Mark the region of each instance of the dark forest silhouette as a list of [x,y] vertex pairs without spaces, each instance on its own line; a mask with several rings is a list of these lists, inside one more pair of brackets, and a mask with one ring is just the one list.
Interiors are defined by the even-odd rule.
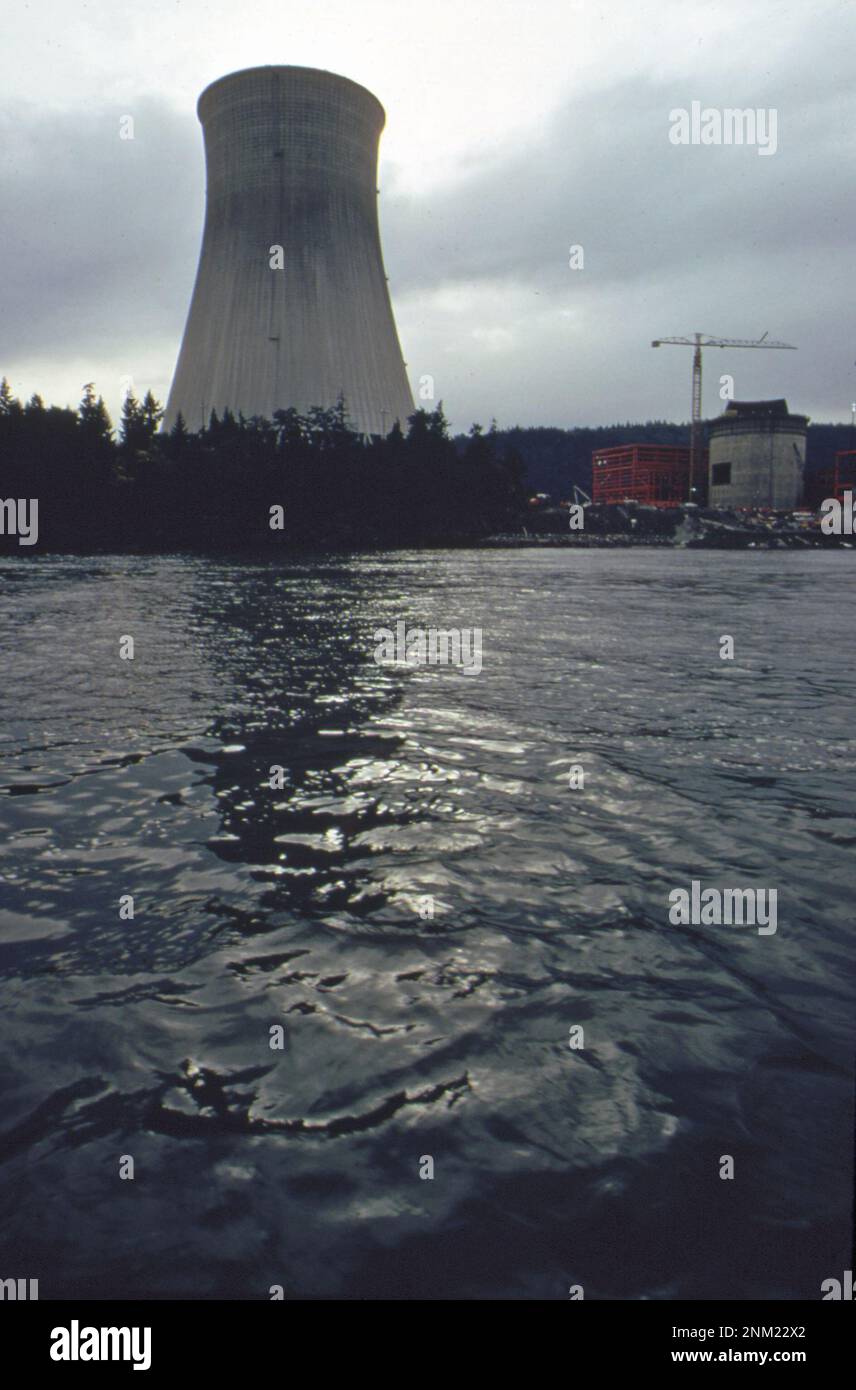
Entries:
[[[47,407],[37,394],[22,405],[4,378],[0,384],[0,498],[39,499],[38,551],[257,550],[273,547],[346,548],[465,544],[496,533],[518,533],[532,522],[527,495],[545,491],[556,501],[571,498],[574,483],[590,491],[592,450],[626,442],[688,444],[689,426],[660,421],[602,427],[485,429],[474,424],[468,435],[451,438],[442,407],[417,410],[407,421],[406,434],[397,421],[386,438],[364,438],[350,427],[344,399],[331,409],[314,408],[302,416],[294,408],[277,411],[273,421],[212,414],[206,429],[190,434],[180,417],[170,432],[161,432],[162,408],[149,391],[141,402],[128,393],[116,432],[102,398],[87,383],[78,409]],[[808,424],[807,493],[821,468],[831,469],[836,449],[853,448],[853,429],[846,425]],[[18,550],[17,536],[0,534],[0,551]],[[270,527],[273,507],[282,507],[282,529]]]
[[[466,542],[497,531],[519,528],[524,498],[522,461],[513,450],[500,451],[495,430],[473,426],[462,450],[451,440],[441,404],[434,411],[416,410],[403,432],[397,421],[386,438],[364,438],[350,427],[344,399],[331,409],[313,408],[305,416],[292,409],[275,411],[274,421],[211,414],[207,428],[193,435],[180,418],[168,433],[159,431],[164,412],[150,391],[140,403],[132,393],[125,398],[117,439],[103,400],[88,383],[78,409],[48,407],[35,395],[25,406],[14,398],[5,379],[0,386],[0,497],[39,499],[39,550],[256,550],[275,546],[354,547]],[[3,549],[18,548],[15,536],[0,537]]]

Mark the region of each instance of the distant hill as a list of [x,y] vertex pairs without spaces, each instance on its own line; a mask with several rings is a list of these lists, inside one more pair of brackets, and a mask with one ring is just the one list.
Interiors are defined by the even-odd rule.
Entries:
[[[529,493],[546,492],[556,500],[570,498],[573,483],[591,492],[591,458],[593,450],[626,443],[689,445],[689,423],[677,424],[666,421],[650,421],[643,423],[627,423],[604,427],[579,427],[571,429],[548,427],[518,427],[497,431],[496,440],[501,452],[515,449],[526,465],[525,487]],[[850,425],[809,423],[807,450],[807,473],[812,474],[822,469],[832,467],[836,450],[855,448],[852,429]],[[458,436],[455,441],[460,451],[466,443],[466,436]]]

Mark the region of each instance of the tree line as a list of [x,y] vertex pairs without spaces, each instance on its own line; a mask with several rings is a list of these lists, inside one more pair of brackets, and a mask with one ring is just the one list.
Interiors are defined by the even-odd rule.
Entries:
[[[39,551],[256,550],[282,545],[313,549],[465,543],[495,532],[519,530],[525,501],[523,463],[517,451],[500,445],[496,429],[474,425],[461,445],[452,440],[441,402],[434,411],[418,410],[406,421],[406,432],[397,421],[385,438],[362,436],[350,423],[344,398],[331,408],[316,407],[303,414],[292,408],[275,411],[272,421],[212,411],[206,429],[190,433],[180,415],[169,432],[162,431],[163,408],[149,391],[140,402],[132,392],[124,400],[119,428],[115,431],[102,397],[87,383],[77,409],[49,406],[36,394],[25,405],[14,397],[5,377],[0,385],[0,498],[39,498]],[[0,536],[0,548],[17,548],[14,536]]]

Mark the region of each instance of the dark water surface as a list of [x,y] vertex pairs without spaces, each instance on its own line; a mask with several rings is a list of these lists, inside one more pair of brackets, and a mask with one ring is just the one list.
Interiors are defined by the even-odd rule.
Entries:
[[[290,1297],[564,1297],[578,1283],[588,1298],[811,1298],[852,1264],[856,691],[850,615],[856,605],[854,556],[624,550],[402,554],[263,565],[196,558],[16,558],[0,562],[0,961],[3,1049],[0,1160],[0,1277],[39,1277],[41,1296],[266,1298],[275,1283]],[[399,621],[484,629],[484,673],[376,666],[373,628]],[[777,888],[779,930],[669,925],[668,893],[696,878],[706,886]],[[736,660],[719,660],[721,634],[735,636]],[[134,635],[135,661],[118,660],[121,635]],[[119,920],[120,895],[134,894],[135,920]],[[569,789],[569,764],[583,765],[585,788]],[[119,1179],[121,1155],[134,1157],[135,1181]],[[734,1156],[735,1180],[719,1179],[722,1154]],[[268,787],[271,764],[286,769],[283,790]],[[287,1028],[284,1051],[268,1045],[276,1023]],[[567,1046],[573,1024],[585,1028],[584,1050]],[[434,1181],[419,1179],[421,1157],[433,1157]],[[434,920],[418,915],[423,895],[435,898]]]

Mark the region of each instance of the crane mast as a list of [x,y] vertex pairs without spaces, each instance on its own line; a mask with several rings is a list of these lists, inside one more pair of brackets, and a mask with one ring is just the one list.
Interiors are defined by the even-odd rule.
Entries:
[[697,468],[700,452],[701,419],[702,415],[702,348],[707,347],[719,347],[779,349],[796,350],[794,346],[777,340],[770,340],[766,332],[759,340],[721,338],[697,332],[690,337],[666,337],[652,341],[651,346],[674,345],[693,347],[692,388],[692,405],[689,478],[689,499],[695,501]]

